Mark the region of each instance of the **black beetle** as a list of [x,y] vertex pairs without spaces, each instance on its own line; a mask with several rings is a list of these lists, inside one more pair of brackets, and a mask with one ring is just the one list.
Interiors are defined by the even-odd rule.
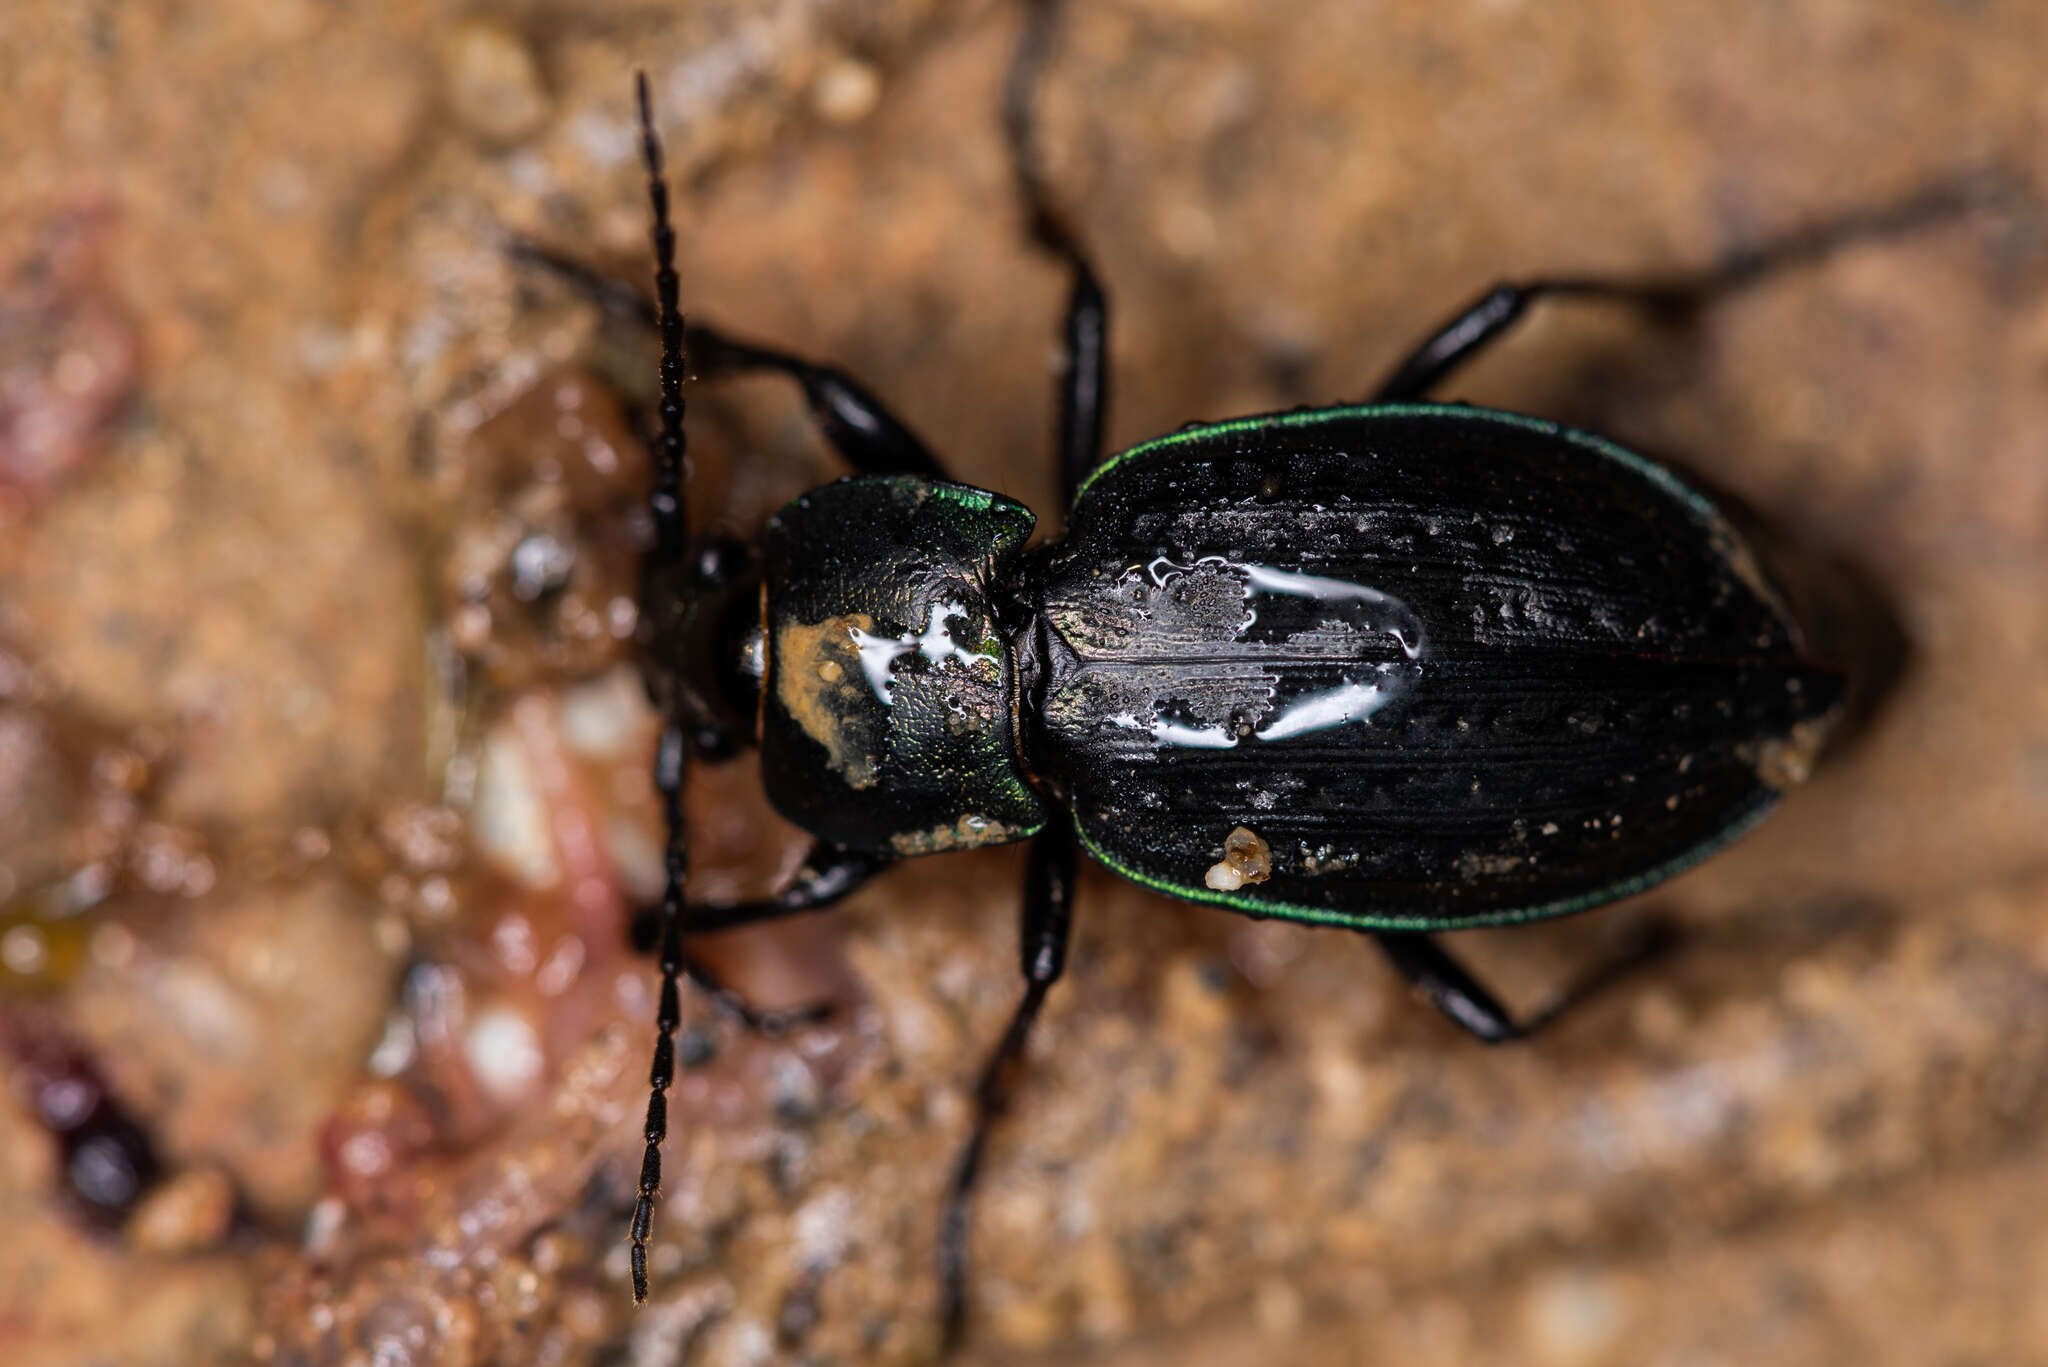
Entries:
[[[977,1085],[977,1121],[952,1176],[938,1239],[946,1342],[963,1328],[967,1208],[987,1134],[1006,1106],[1028,1031],[1065,959],[1078,848],[1145,887],[1243,913],[1361,930],[1449,1019],[1489,1043],[1523,1037],[1649,949],[1649,938],[1522,1022],[1430,937],[1431,932],[1566,915],[1643,890],[1703,859],[1750,829],[1809,768],[1845,707],[1846,676],[1810,650],[1755,535],[1692,483],[1610,441],[1532,417],[1423,399],[1542,297],[1591,295],[1671,314],[1772,268],[1954,209],[1946,194],[1797,238],[1702,275],[1649,284],[1553,278],[1491,288],[1418,346],[1362,404],[1194,425],[1099,461],[1106,388],[1105,295],[1076,237],[1050,204],[1035,163],[1030,95],[1051,43],[1053,0],[1035,0],[1004,91],[1005,127],[1033,238],[1070,269],[1057,447],[1069,513],[1064,539],[1028,548],[1033,515],[1007,497],[954,483],[915,434],[844,372],[681,320],[662,159],[644,76],[636,86],[658,261],[653,305],[544,247],[514,248],[658,328],[662,349],[653,547],[643,581],[643,642],[664,727],[655,769],[670,834],[658,936],[662,986],[631,1255],[635,1300],[642,1300],[684,975],[759,1028],[784,1028],[810,1013],[756,1014],[692,961],[683,939],[827,906],[903,856],[1029,839],[1020,946],[1025,993]],[[698,377],[770,372],[796,381],[820,430],[858,475],[796,498],[751,547],[684,531],[684,358]],[[690,904],[680,795],[689,756],[725,757],[755,741],[770,799],[818,839],[799,875],[771,898],[730,905]]]

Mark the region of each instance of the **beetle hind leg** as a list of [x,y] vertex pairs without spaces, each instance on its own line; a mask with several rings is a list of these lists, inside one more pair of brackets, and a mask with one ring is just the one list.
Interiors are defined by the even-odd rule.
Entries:
[[1937,184],[1893,204],[1851,213],[1798,229],[1761,245],[1735,251],[1705,270],[1641,278],[1559,277],[1497,284],[1468,303],[1402,359],[1371,394],[1370,403],[1421,400],[1450,374],[1503,336],[1532,304],[1544,299],[1575,298],[1623,303],[1668,320],[1682,319],[1710,301],[1789,268],[1813,264],[1850,245],[1905,234],[1984,204],[2004,188],[1978,177]]
[[743,341],[705,325],[694,325],[686,331],[686,345],[695,375],[702,380],[749,372],[783,375],[798,385],[817,428],[852,470],[864,475],[914,475],[938,481],[950,478],[939,460],[905,422],[893,415],[879,398],[840,368],[818,364],[764,345]]
[[1375,931],[1373,937],[1398,973],[1429,1000],[1444,1016],[1481,1042],[1492,1044],[1530,1038],[1621,977],[1667,950],[1676,940],[1669,923],[1652,920],[1621,951],[1594,968],[1526,1020],[1518,1021],[1470,971],[1428,933]]

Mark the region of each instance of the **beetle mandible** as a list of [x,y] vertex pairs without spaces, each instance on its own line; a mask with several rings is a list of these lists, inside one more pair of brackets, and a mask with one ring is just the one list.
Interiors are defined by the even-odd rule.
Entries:
[[[1749,830],[1809,768],[1845,707],[1845,674],[1813,653],[1759,547],[1725,507],[1661,465],[1599,437],[1523,415],[1426,400],[1431,390],[1545,297],[1601,297],[1668,313],[1855,233],[1899,227],[1940,204],[1810,234],[1703,275],[1651,283],[1551,277],[1489,288],[1408,354],[1362,403],[1193,425],[1102,459],[1108,305],[1086,250],[1048,195],[1035,155],[1032,93],[1051,46],[1056,0],[1034,0],[1003,93],[1004,126],[1032,238],[1069,271],[1056,444],[1068,521],[1063,538],[1031,548],[1032,513],[1004,496],[954,483],[916,435],[846,373],[682,319],[662,155],[644,75],[636,89],[657,271],[651,307],[541,247],[518,249],[653,323],[662,340],[652,547],[643,579],[643,643],[664,725],[655,768],[669,834],[658,947],[661,982],[644,1157],[630,1232],[633,1294],[642,1301],[684,976],[760,1027],[785,1027],[807,1013],[759,1014],[723,990],[686,951],[685,938],[825,907],[909,855],[1029,840],[1019,939],[1024,993],[976,1085],[976,1121],[951,1175],[938,1236],[944,1339],[957,1344],[964,1323],[968,1208],[986,1140],[1007,1106],[1028,1032],[1066,959],[1078,850],[1148,888],[1250,915],[1346,928],[1372,936],[1395,968],[1453,1022],[1487,1043],[1520,1039],[1640,957],[1647,941],[1586,977],[1543,1013],[1518,1021],[1431,933],[1566,915],[1640,891],[1691,866]],[[822,433],[856,474],[788,503],[751,547],[685,532],[685,361],[698,377],[767,371],[795,381]],[[747,739],[758,745],[767,795],[816,840],[799,874],[770,898],[728,905],[689,904],[681,792],[691,755],[729,756]]]

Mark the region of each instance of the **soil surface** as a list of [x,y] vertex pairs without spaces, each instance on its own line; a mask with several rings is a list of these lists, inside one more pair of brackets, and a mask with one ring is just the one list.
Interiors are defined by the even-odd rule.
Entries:
[[[629,75],[649,72],[672,157],[685,307],[701,318],[846,367],[887,398],[963,479],[1026,501],[1057,532],[1050,376],[1063,276],[1026,244],[996,114],[1019,8],[928,0],[333,6],[298,0],[108,6],[12,0],[0,27],[0,1148],[0,1357],[12,1364],[912,1363],[932,1357],[936,1212],[981,1064],[1016,997],[1014,848],[915,860],[826,914],[706,944],[710,963],[761,1004],[833,1003],[825,1024],[766,1041],[690,999],[647,1308],[630,1307],[624,1238],[638,1162],[655,977],[628,925],[660,880],[650,716],[632,668],[650,339],[505,248],[531,238],[639,286],[649,274]],[[1867,587],[1897,627],[1896,679],[1862,730],[1750,840],[1648,896],[1568,922],[1457,938],[1523,1010],[1655,917],[1680,931],[1677,949],[1530,1044],[1487,1051],[1411,1000],[1366,941],[1175,904],[1088,870],[1069,975],[1053,994],[975,1209],[970,1362],[2005,1363],[2047,1360],[2048,840],[2048,7],[2018,3],[1663,6],[1126,0],[1073,6],[1042,99],[1045,172],[1111,290],[1114,448],[1194,420],[1357,398],[1427,330],[1498,278],[1698,272],[1819,225],[1945,193],[1953,210],[1764,275],[1679,324],[1587,302],[1544,305],[1446,395],[1566,420],[1696,471]],[[691,391],[692,515],[739,535],[837,468],[785,385],[754,379]],[[794,870],[804,841],[767,811],[746,760],[695,772],[689,797],[701,896],[738,897]]]

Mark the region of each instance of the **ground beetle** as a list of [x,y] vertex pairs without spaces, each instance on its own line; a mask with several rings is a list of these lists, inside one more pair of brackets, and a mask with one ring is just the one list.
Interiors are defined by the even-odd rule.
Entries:
[[[938,1236],[944,1332],[955,1343],[963,1323],[968,1205],[986,1138],[1008,1101],[1027,1033],[1065,959],[1078,848],[1145,887],[1247,914],[1361,930],[1448,1018],[1486,1042],[1519,1038],[1556,1012],[1518,1022],[1429,933],[1569,914],[1649,888],[1741,836],[1803,775],[1843,707],[1844,676],[1811,653],[1757,545],[1722,506],[1665,468],[1601,438],[1521,415],[1424,400],[1431,389],[1546,295],[1600,296],[1667,311],[1899,217],[1836,227],[1694,278],[1649,285],[1558,278],[1492,288],[1412,352],[1363,404],[1194,425],[1099,461],[1105,394],[1106,298],[1076,236],[1050,204],[1034,156],[1031,95],[1051,42],[1053,0],[1035,0],[1004,91],[1004,126],[1034,239],[1070,269],[1057,444],[1069,514],[1064,539],[1029,548],[1033,514],[1004,496],[953,483],[915,435],[845,373],[681,321],[662,159],[643,76],[637,91],[658,269],[652,306],[544,248],[518,248],[657,326],[661,340],[660,427],[643,616],[651,686],[666,720],[656,766],[669,832],[659,932],[661,987],[644,1160],[631,1227],[633,1293],[642,1300],[683,975],[760,1027],[788,1026],[725,994],[685,951],[684,938],[827,906],[903,856],[1029,839],[1020,937],[1025,994],[978,1083],[976,1124],[954,1171]],[[685,533],[683,390],[685,359],[700,378],[760,370],[795,380],[824,434],[858,475],[796,498],[751,547]],[[768,796],[817,840],[799,876],[770,899],[731,905],[690,905],[680,796],[689,756],[729,756],[747,738],[758,743]],[[1625,955],[1559,999],[1571,1001],[1633,959]]]

